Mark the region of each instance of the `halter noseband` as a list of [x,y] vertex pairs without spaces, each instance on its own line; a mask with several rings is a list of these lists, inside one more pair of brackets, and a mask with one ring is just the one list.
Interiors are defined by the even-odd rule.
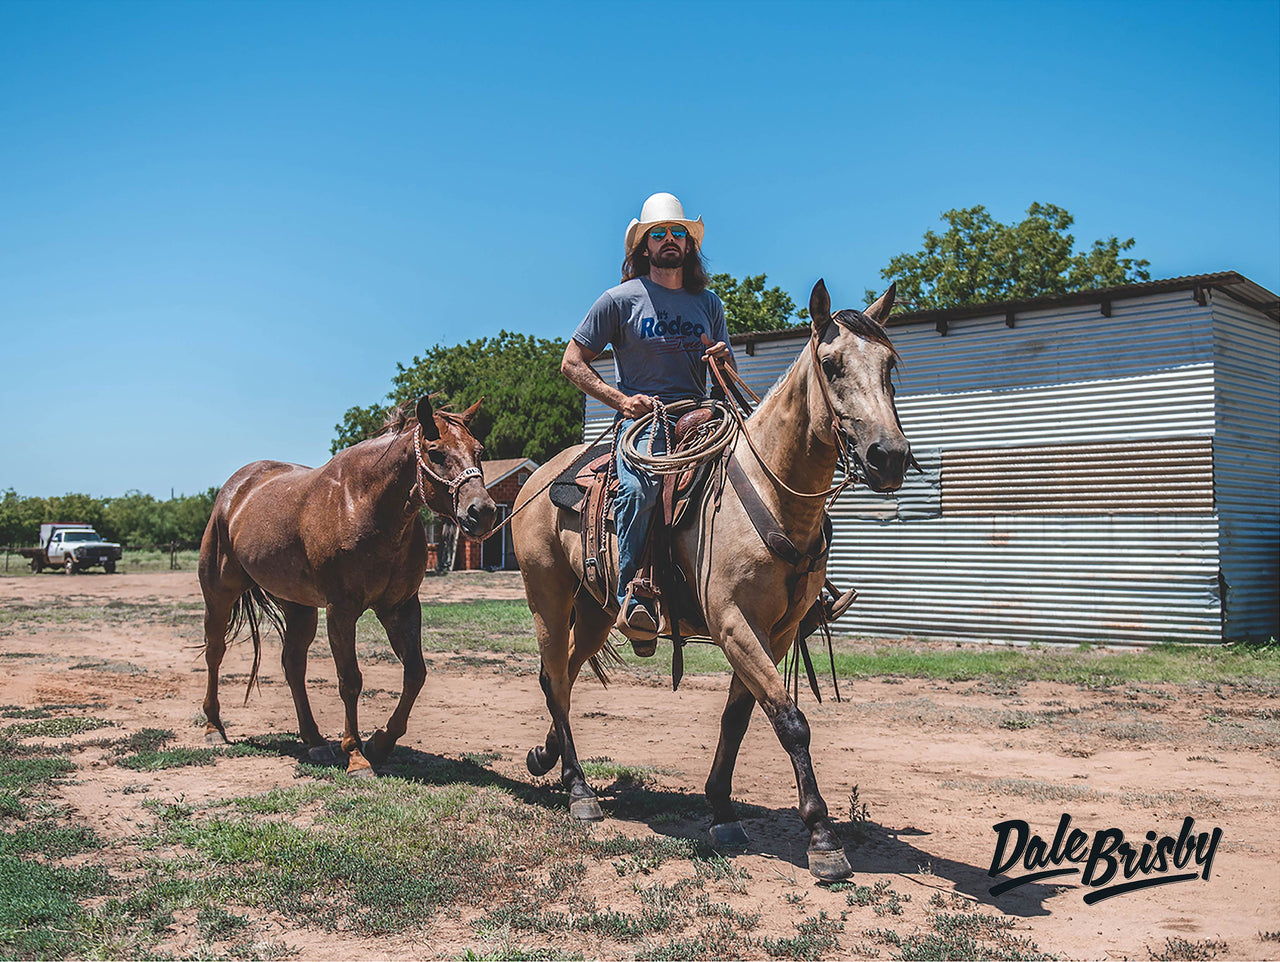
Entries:
[[466,468],[452,480],[446,479],[437,474],[428,466],[423,458],[421,445],[422,433],[421,422],[415,424],[413,443],[417,467],[416,484],[410,492],[410,502],[413,503],[415,491],[421,504],[426,504],[428,499],[424,475],[428,476],[438,483],[445,486],[450,492],[452,508],[452,519],[457,522],[458,506],[458,492],[462,484],[473,477],[483,479],[483,471],[475,465]]

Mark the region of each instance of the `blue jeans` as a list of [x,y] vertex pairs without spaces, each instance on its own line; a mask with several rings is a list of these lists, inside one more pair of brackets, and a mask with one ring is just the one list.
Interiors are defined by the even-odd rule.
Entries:
[[[624,607],[628,587],[638,570],[653,515],[661,494],[662,478],[628,464],[621,452],[620,439],[635,421],[623,418],[617,425],[615,446],[619,488],[614,504],[614,516],[618,547],[619,575],[617,594],[619,605]],[[649,454],[648,440],[656,424],[655,420],[640,436],[635,446],[642,454]],[[653,454],[666,453],[663,438],[660,432],[653,444]]]

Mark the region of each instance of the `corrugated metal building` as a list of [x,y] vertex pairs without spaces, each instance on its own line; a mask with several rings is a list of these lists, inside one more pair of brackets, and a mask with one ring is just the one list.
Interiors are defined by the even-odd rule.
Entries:
[[[856,585],[860,598],[840,626],[856,633],[1130,644],[1267,638],[1278,634],[1280,525],[1280,303],[1275,294],[1232,272],[1163,280],[1023,302],[893,316],[888,325],[903,360],[898,395],[900,417],[923,471],[911,473],[901,492],[887,498],[860,488],[837,503],[835,544],[827,572],[839,586]],[[741,372],[760,395],[786,370],[802,348],[807,329],[734,337]],[[594,437],[612,416],[607,407],[587,399],[585,436]],[[603,377],[613,380],[612,360],[606,354],[595,362]]]

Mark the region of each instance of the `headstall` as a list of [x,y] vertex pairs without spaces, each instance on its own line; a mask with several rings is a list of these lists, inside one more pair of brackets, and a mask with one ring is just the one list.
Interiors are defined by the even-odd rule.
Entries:
[[449,490],[451,498],[453,520],[457,521],[458,505],[458,492],[462,484],[471,478],[480,478],[483,483],[483,471],[475,465],[466,468],[451,480],[442,477],[434,472],[427,464],[422,455],[422,428],[419,421],[415,426],[413,443],[417,466],[416,486],[410,493],[411,501],[415,490],[422,504],[426,504],[428,499],[424,475],[429,477]]

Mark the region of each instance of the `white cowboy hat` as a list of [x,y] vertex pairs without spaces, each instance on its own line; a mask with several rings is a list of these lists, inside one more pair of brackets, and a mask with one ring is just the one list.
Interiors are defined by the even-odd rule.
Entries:
[[644,231],[659,224],[677,224],[685,227],[693,238],[699,248],[701,248],[704,231],[701,215],[695,220],[686,219],[682,203],[674,195],[664,192],[652,194],[644,203],[639,219],[632,219],[626,230],[624,245],[624,254],[629,256]]

